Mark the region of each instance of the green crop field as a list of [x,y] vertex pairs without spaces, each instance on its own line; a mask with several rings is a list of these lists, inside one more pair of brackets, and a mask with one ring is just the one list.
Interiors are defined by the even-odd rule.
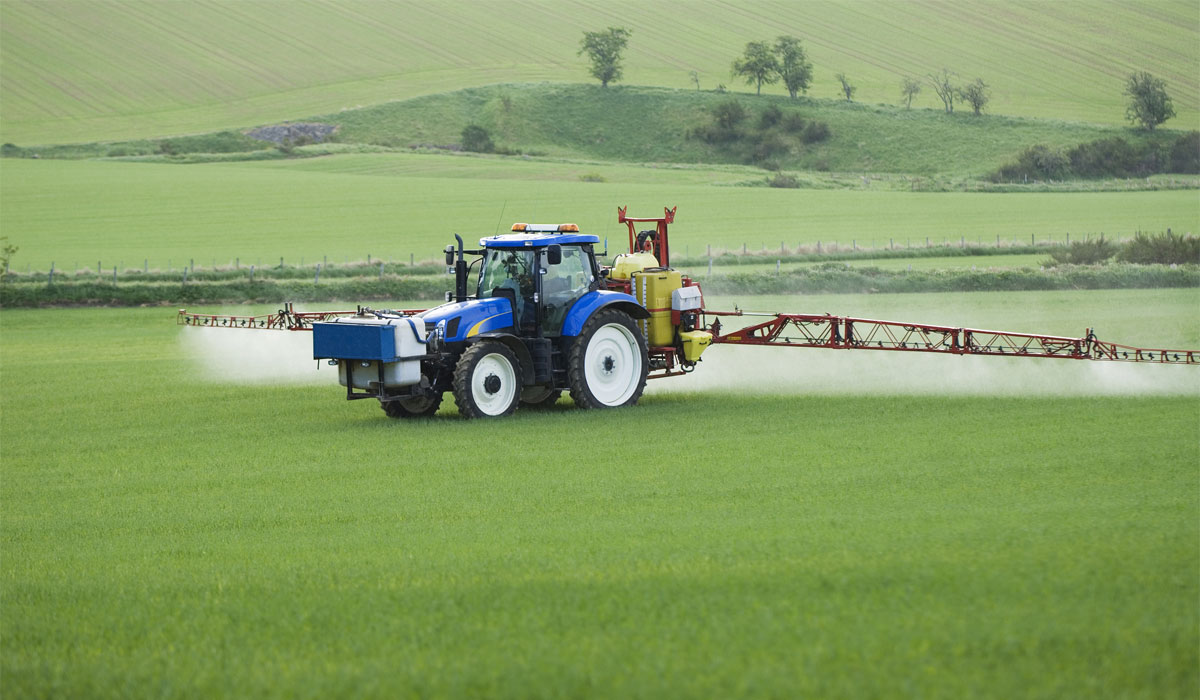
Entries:
[[[582,82],[588,78],[584,61],[576,55],[582,32],[614,25],[632,28],[624,83],[692,89],[690,71],[697,71],[702,88],[750,89],[730,76],[730,64],[747,42],[789,33],[804,40],[814,66],[813,97],[839,97],[835,73],[846,72],[858,87],[858,101],[897,104],[901,79],[950,68],[968,80],[981,76],[994,88],[994,113],[1113,124],[1124,121],[1122,81],[1133,70],[1146,70],[1167,80],[1175,95],[1179,124],[1193,129],[1200,120],[1200,56],[1195,8],[1189,1],[1048,3],[979,1],[948,4],[931,2],[693,3],[506,2],[288,3],[286,11],[273,3],[233,3],[55,2],[6,0],[0,7],[0,121],[3,141],[26,144],[156,137],[242,127],[485,84],[527,81]],[[928,87],[916,104],[941,107]]]
[[[937,365],[904,365],[898,354],[791,352],[768,385],[761,359],[703,363],[698,371],[726,375],[715,384],[659,385],[635,409],[587,414],[569,407],[488,423],[462,421],[449,404],[431,421],[393,422],[369,402],[346,402],[328,372],[320,383],[279,374],[280,357],[246,352],[256,345],[304,355],[302,334],[178,329],[167,309],[0,311],[0,409],[4,417],[2,682],[5,696],[128,697],[669,696],[1191,697],[1200,678],[1198,399],[1197,368],[978,358],[933,358]],[[1070,332],[1087,322],[1127,341],[1195,346],[1200,339],[1194,290],[1173,291],[820,298],[834,312]],[[814,310],[806,299],[711,300],[735,304]],[[930,374],[933,392],[900,375],[915,368]],[[1008,382],[1042,389],[1011,397]]]
[[[653,382],[633,409],[581,412],[569,402],[496,421],[464,421],[450,400],[429,420],[394,421],[370,401],[346,402],[335,372],[312,361],[309,334],[177,327],[173,311],[185,289],[195,299],[339,298],[313,310],[437,288],[438,261],[414,281],[378,262],[435,261],[456,232],[470,245],[517,222],[576,222],[615,254],[627,249],[616,207],[647,218],[678,205],[671,252],[699,277],[716,256],[710,290],[799,289],[798,267],[833,264],[903,271],[1004,268],[970,283],[1043,285],[1041,245],[1165,232],[1200,234],[1200,180],[1188,158],[1200,120],[1200,24],[1194,0],[684,2],[669,0],[158,2],[151,0],[0,0],[0,252],[8,265],[0,324],[0,693],[4,698],[782,697],[977,698],[1195,698],[1200,684],[1200,368],[1188,366],[714,346],[691,376]],[[1151,348],[1200,349],[1200,287],[1096,290],[1113,284],[1196,285],[1196,265],[1079,267],[1050,281],[1070,291],[880,294],[882,276],[849,271],[868,295],[706,297],[710,309],[817,313],[1081,337]],[[800,36],[814,65],[813,88],[795,102],[776,84],[757,96],[729,70],[747,42],[783,35]],[[1055,179],[990,177],[1035,143],[1060,151],[1104,139],[1090,153],[1131,163]],[[900,81],[945,69],[992,86],[985,115],[944,114],[928,83],[909,111],[900,106]],[[1135,69],[1165,79],[1178,115],[1151,133],[1127,127],[1122,87]],[[622,81],[604,90],[591,81],[578,50],[583,31],[630,27]],[[287,121],[318,121],[338,128],[326,143],[272,145],[242,132]],[[700,129],[731,98],[751,113],[738,147],[706,142]],[[798,263],[817,245],[823,250],[945,247],[939,256]],[[458,152],[466,124],[486,127],[502,155]],[[16,309],[16,303],[166,303],[152,308]],[[791,132],[752,133],[770,106],[787,110]],[[278,308],[232,303],[189,310],[246,315]],[[766,160],[749,150],[767,135],[787,141]],[[837,72],[859,87],[852,103],[839,99]],[[773,271],[776,250],[791,278],[731,273]],[[99,290],[120,274],[126,297]],[[250,265],[279,279],[243,281]],[[800,139],[797,119],[827,134]]]
[[891,191],[805,190],[713,187],[693,184],[689,170],[662,169],[659,182],[580,182],[577,177],[531,183],[522,179],[426,177],[419,175],[365,177],[373,159],[390,174],[389,165],[407,155],[324,157],[321,168],[266,168],[253,163],[186,166],[155,164],[11,160],[0,171],[0,217],[5,235],[21,249],[13,260],[15,270],[87,267],[165,267],[195,260],[197,264],[268,264],[350,260],[435,258],[456,232],[470,240],[508,228],[513,221],[571,221],[607,239],[615,253],[627,246],[625,229],[616,223],[616,206],[628,204],[631,215],[655,216],[666,206],[679,206],[672,237],[676,252],[698,255],[709,246],[734,250],[836,242],[843,246],[884,247],[890,244],[954,243],[963,238],[976,243],[1047,241],[1101,234],[1127,238],[1137,231],[1200,231],[1200,203],[1192,190],[1115,193],[912,193]]

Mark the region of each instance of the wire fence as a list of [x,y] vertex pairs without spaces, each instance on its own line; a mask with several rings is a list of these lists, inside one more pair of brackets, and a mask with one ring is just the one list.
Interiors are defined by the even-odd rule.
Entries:
[[[315,285],[326,279],[446,274],[444,260],[417,259],[416,253],[408,253],[406,262],[403,256],[376,257],[369,254],[362,258],[322,256],[318,259],[278,257],[278,262],[260,256],[220,261],[212,256],[207,260],[167,258],[165,265],[148,257],[131,266],[123,258],[112,261],[97,260],[95,267],[74,261],[69,269],[53,260],[46,269],[7,265],[3,273],[7,281],[28,282],[87,279],[114,283],[144,281],[175,281],[185,284],[189,282],[310,278]],[[931,257],[970,254],[1007,255],[1030,254],[1097,238],[1120,245],[1134,236],[1108,236],[1104,233],[1064,234],[1032,234],[1028,236],[924,236],[852,238],[848,241],[797,241],[722,243],[675,242],[672,248],[672,264],[695,267],[707,264],[710,274],[715,263],[723,266],[734,260],[745,262],[813,262],[821,259]],[[610,259],[624,250],[609,247],[611,238],[601,243]]]

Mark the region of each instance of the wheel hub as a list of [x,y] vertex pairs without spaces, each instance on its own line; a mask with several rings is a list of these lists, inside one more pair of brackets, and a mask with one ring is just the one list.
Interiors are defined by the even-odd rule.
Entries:
[[611,374],[614,370],[615,364],[614,358],[610,355],[606,355],[602,361],[602,367],[603,371],[607,374]]
[[500,391],[502,384],[500,378],[494,374],[490,374],[484,379],[483,386],[484,390],[489,394],[495,394]]

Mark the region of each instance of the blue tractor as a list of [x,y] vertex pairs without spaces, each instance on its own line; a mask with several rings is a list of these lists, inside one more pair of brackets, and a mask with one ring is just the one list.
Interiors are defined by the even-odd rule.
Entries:
[[[650,365],[645,324],[651,313],[629,293],[609,289],[609,269],[598,266],[594,249],[599,237],[580,233],[576,225],[515,225],[512,233],[482,238],[480,250],[464,250],[463,240],[446,248],[446,261],[455,273],[455,290],[440,307],[417,313],[369,310],[313,324],[314,357],[336,365],[348,399],[378,399],[387,415],[398,418],[433,415],[438,409],[446,392],[451,392],[461,415],[472,418],[505,416],[522,406],[540,407],[554,404],[565,390],[583,409],[633,405],[643,393]],[[468,265],[465,256],[480,256]],[[476,283],[468,294],[469,277]]]

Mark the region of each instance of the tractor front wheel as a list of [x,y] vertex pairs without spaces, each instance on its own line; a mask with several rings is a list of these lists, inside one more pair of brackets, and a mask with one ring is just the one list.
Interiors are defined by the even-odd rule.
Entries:
[[522,383],[519,363],[513,351],[499,341],[485,340],[470,346],[459,359],[454,372],[453,393],[460,412],[466,418],[498,417],[511,414],[517,407],[521,394]]
[[431,416],[436,413],[442,401],[442,396],[439,392],[435,397],[417,396],[391,400],[381,402],[381,407],[390,418],[402,418],[425,417]]
[[572,399],[581,408],[602,408],[634,405],[644,390],[648,372],[648,350],[645,338],[629,315],[616,309],[602,309],[586,322],[568,356],[568,373]]

